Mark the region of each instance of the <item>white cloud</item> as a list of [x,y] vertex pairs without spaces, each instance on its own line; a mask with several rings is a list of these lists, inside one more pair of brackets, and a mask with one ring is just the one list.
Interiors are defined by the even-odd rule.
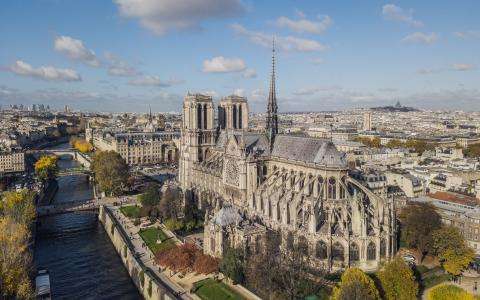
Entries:
[[93,51],[88,49],[84,46],[82,41],[68,36],[60,36],[55,38],[54,45],[54,49],[59,52],[65,55],[71,59],[80,61],[88,65],[95,67],[99,67],[100,63],[98,59]]
[[234,95],[242,97],[245,96],[245,90],[240,88],[236,88],[238,89],[234,89],[233,94]]
[[17,60],[14,64],[10,66],[9,71],[19,75],[31,77],[49,81],[81,81],[81,77],[75,70],[69,69],[63,69],[57,68],[50,66],[43,66],[36,68],[33,67],[29,64],[21,60]]
[[[278,49],[285,51],[294,51],[305,52],[324,51],[328,47],[315,40],[299,38],[291,36],[275,36],[275,43]],[[236,34],[244,36],[248,38],[252,42],[261,46],[270,48],[272,46],[272,42],[273,36],[266,34],[262,32],[251,31],[247,29],[241,25],[237,24],[233,24],[232,27]]]
[[312,95],[321,92],[339,92],[343,90],[343,88],[339,86],[333,85],[332,86],[312,87],[301,88],[296,90],[291,93],[294,95],[299,96],[303,96]]
[[454,32],[454,35],[459,38],[464,39],[480,39],[480,31],[474,30],[466,30],[468,31],[464,31]]
[[282,16],[277,19],[276,24],[278,27],[285,28],[285,27],[295,32],[300,33],[306,33],[304,32],[315,34],[322,34],[333,24],[333,20],[328,15],[324,16],[319,16],[320,21],[311,21],[306,19],[304,15],[300,15],[300,19],[296,20],[293,20],[287,17]]
[[209,60],[204,60],[203,65],[203,72],[210,73],[219,73],[238,72],[242,71],[246,69],[246,65],[242,59],[238,58],[226,58],[222,56],[218,56],[213,58]]
[[213,97],[218,97],[218,93],[216,91],[212,90],[208,90],[206,91],[202,91],[201,94]]
[[467,71],[475,69],[475,66],[473,64],[457,63],[452,65],[453,70],[460,71]]
[[302,96],[308,95],[312,95],[318,92],[320,90],[317,88],[303,88],[296,90],[292,92],[293,95]]
[[108,62],[109,66],[108,67],[108,74],[114,76],[122,76],[127,77],[134,76],[138,74],[138,71],[133,67],[129,65],[126,61],[122,60],[113,54],[114,53],[107,52],[106,54],[105,52],[105,57]]
[[149,75],[145,75],[131,80],[129,82],[130,85],[139,86],[147,86],[166,87],[170,87],[170,86],[184,83],[184,81],[179,79],[171,79],[166,81],[162,80],[161,80],[159,76]]
[[251,68],[249,68],[244,71],[242,76],[245,78],[255,78],[257,77],[257,73],[255,69]]
[[438,39],[438,37],[436,33],[424,34],[426,33],[419,32],[415,32],[403,38],[402,42],[409,43],[416,43],[425,44],[429,45],[435,43]]
[[405,11],[401,8],[393,4],[387,4],[383,6],[382,11],[382,15],[383,15],[385,19],[390,20],[396,21],[403,22],[415,27],[419,27],[424,26],[422,22],[414,19],[413,16],[413,10]]
[[417,73],[421,75],[427,75],[441,72],[441,70],[439,69],[426,69],[425,68],[417,70]]
[[324,61],[322,58],[313,58],[312,60],[311,58],[311,63],[315,65],[319,65],[325,62]]
[[241,0],[145,0],[114,0],[118,7],[120,14],[124,17],[138,19],[142,26],[156,34],[161,35],[173,29],[180,30],[195,28],[199,28],[202,21],[209,19],[234,17],[240,15],[246,10]]

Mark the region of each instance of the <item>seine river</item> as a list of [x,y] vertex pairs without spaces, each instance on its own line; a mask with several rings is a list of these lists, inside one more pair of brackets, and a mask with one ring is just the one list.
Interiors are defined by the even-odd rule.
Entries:
[[[141,299],[141,298],[102,226],[98,221],[95,212],[82,212],[80,213],[71,213],[40,218],[37,233],[34,259],[37,268],[46,268],[50,271],[52,299]],[[79,175],[59,177],[59,189],[54,199],[54,203],[92,199],[92,189],[84,176]],[[76,166],[76,162],[69,159],[60,159],[59,164],[61,169]],[[64,148],[69,146],[65,144],[54,148]]]

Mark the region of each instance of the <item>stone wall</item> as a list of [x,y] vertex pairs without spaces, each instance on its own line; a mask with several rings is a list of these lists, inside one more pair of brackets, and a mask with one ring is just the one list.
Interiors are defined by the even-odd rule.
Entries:
[[78,151],[75,151],[74,158],[76,160],[83,166],[88,169],[90,168],[91,164],[91,160],[87,155],[82,153]]
[[160,278],[149,268],[144,265],[141,261],[134,256],[135,252],[134,247],[123,228],[118,222],[109,208],[102,205],[99,212],[99,219],[111,240],[122,261],[134,283],[138,289],[143,298],[147,300],[167,300],[180,299],[173,295],[173,291],[167,286],[162,283]]

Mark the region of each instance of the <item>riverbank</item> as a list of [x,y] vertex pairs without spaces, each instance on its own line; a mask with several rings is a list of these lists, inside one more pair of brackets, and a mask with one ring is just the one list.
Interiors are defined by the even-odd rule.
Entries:
[[[99,220],[103,225],[105,230],[121,259],[127,271],[135,285],[143,297],[148,300],[161,299],[169,300],[178,299],[192,299],[185,294],[181,295],[182,291],[179,287],[174,287],[172,282],[167,282],[163,277],[163,279],[152,269],[152,265],[148,266],[142,258],[137,252],[136,248],[128,234],[116,218],[112,209],[106,206],[100,206]],[[152,258],[147,259],[152,261]]]
[[[127,251],[130,243],[133,248],[133,252],[141,263],[151,270],[156,277],[160,278],[163,286],[175,291],[174,295],[180,295],[180,299],[192,299],[196,300],[205,299],[253,299],[258,300],[261,299],[240,285],[233,285],[220,273],[204,275],[193,272],[184,273],[180,272],[174,272],[168,269],[160,267],[156,262],[152,248],[159,249],[174,244],[181,246],[182,242],[170,231],[161,224],[157,223],[147,227],[155,232],[155,228],[161,232],[157,233],[151,233],[147,234],[147,229],[133,224],[133,220],[123,214],[120,207],[116,206],[104,207],[113,221],[121,232],[124,232],[122,244],[117,245],[115,240],[112,240],[119,254],[123,256],[122,247],[123,244],[127,245]],[[203,284],[206,280],[216,284],[213,286],[203,288],[209,292],[216,292],[216,296],[209,297],[205,298],[198,286]],[[140,269],[136,271],[128,271],[134,276],[143,270]],[[146,286],[137,285],[142,293]],[[111,230],[110,225],[104,225],[106,231]],[[157,240],[161,240],[162,244],[157,244]],[[235,295],[235,298],[229,298],[229,295]],[[124,262],[127,267],[132,265]],[[134,282],[137,280],[132,276]],[[100,214],[99,218],[103,218]]]

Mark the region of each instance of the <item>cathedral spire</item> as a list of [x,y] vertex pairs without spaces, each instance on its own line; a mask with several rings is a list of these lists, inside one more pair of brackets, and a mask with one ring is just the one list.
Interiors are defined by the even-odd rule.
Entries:
[[266,131],[269,139],[272,145],[276,134],[278,133],[278,122],[277,111],[278,109],[276,97],[275,72],[275,39],[273,39],[272,44],[272,68],[271,75],[269,92],[267,108]]

